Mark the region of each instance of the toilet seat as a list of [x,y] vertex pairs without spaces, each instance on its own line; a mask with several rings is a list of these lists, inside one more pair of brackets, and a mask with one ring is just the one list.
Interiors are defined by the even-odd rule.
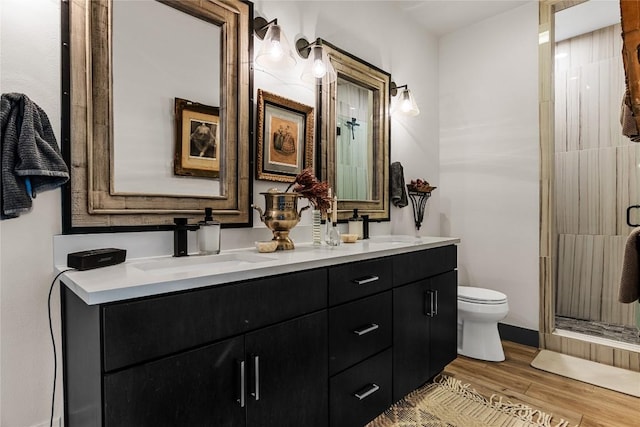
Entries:
[[475,304],[483,304],[492,305],[503,304],[507,302],[507,296],[500,292],[488,289],[468,286],[460,286],[458,289],[458,300]]

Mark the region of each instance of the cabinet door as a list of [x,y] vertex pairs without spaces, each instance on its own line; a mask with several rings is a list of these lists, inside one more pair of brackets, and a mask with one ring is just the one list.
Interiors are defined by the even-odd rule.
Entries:
[[397,401],[421,385],[430,378],[429,360],[430,338],[429,323],[430,319],[427,315],[430,309],[429,280],[424,280],[393,289],[394,320],[393,325],[394,329],[393,346],[393,400]]
[[239,337],[195,350],[168,357],[111,374],[104,375],[104,426],[109,427],[217,426],[238,427],[245,426],[245,411],[236,400],[240,398],[240,383],[241,375],[240,362],[244,356],[243,338]]
[[245,341],[248,369],[247,422],[248,426],[308,427],[319,426],[326,427],[328,423],[328,354],[327,311],[320,312],[275,325],[246,335]]
[[436,276],[430,279],[430,286],[436,301],[435,314],[431,317],[430,336],[430,348],[429,377],[432,377],[439,373],[452,361],[457,357],[457,271],[451,271],[444,274]]

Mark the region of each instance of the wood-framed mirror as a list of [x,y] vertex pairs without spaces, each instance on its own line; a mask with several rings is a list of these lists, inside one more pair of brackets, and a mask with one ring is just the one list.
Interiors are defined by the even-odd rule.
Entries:
[[322,44],[337,74],[337,80],[332,83],[318,86],[319,119],[317,140],[320,142],[318,150],[321,179],[329,182],[338,198],[338,220],[344,220],[352,216],[354,209],[358,209],[359,215],[369,215],[369,219],[377,221],[389,220],[390,205],[389,200],[389,159],[390,119],[389,112],[391,75],[386,72],[323,40]]
[[[151,0],[134,2],[118,0],[76,0],[62,3],[62,30],[63,100],[62,147],[72,176],[63,193],[63,233],[168,229],[176,216],[200,221],[206,207],[211,207],[215,218],[225,226],[249,226],[253,223],[250,212],[252,49],[251,25],[253,4],[243,0]],[[195,150],[196,144],[209,144],[215,150]]]

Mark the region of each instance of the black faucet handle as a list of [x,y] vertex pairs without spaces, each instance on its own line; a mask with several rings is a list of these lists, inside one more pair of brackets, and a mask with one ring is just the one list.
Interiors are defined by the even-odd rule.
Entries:
[[199,225],[195,224],[187,224],[188,218],[178,217],[179,218],[174,218],[175,230],[180,231],[184,230],[187,231],[195,231],[199,229]]

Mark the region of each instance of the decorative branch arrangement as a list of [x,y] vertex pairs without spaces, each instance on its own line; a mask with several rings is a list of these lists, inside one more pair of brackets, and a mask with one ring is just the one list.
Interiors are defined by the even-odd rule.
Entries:
[[322,182],[317,179],[313,173],[311,168],[307,168],[297,175],[293,183],[290,184],[284,192],[288,192],[293,185],[293,191],[299,193],[302,197],[307,198],[314,208],[324,213],[326,213],[331,207],[331,199],[328,193],[329,187],[327,182]]

